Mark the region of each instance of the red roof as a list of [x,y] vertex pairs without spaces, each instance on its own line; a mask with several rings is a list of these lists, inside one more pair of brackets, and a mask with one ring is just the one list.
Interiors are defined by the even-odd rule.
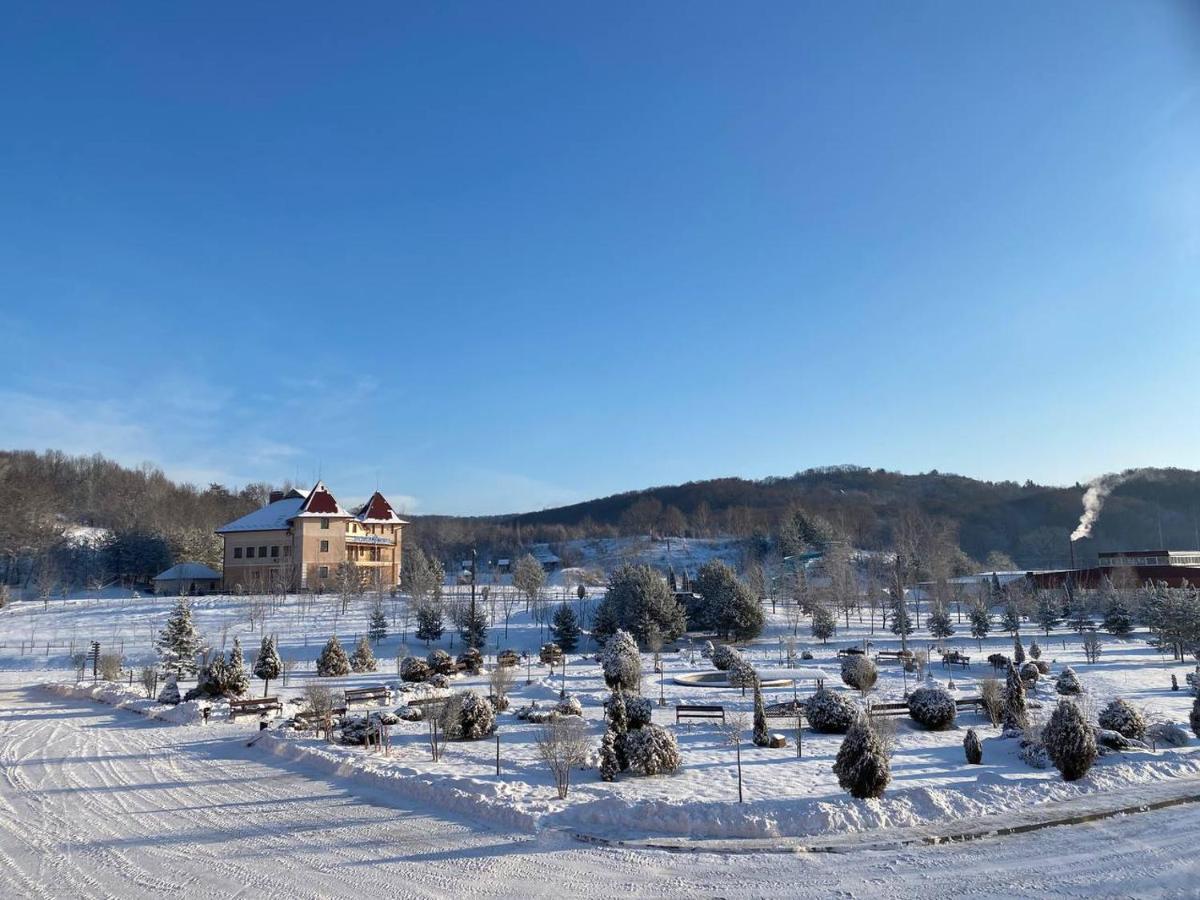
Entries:
[[360,518],[369,519],[389,520],[395,516],[394,511],[390,504],[378,490],[370,498],[360,514]]
[[318,481],[308,495],[298,514],[303,515],[342,516],[347,515],[322,482]]

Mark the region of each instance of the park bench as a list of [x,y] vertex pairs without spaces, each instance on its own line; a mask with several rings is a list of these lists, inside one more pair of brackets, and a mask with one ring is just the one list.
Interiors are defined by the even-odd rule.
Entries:
[[391,690],[383,685],[379,685],[357,689],[349,689],[345,691],[345,700],[347,708],[356,703],[380,702],[387,703],[391,700]]
[[429,697],[410,700],[407,705],[411,707],[419,707],[423,709],[442,706],[446,704],[450,699],[447,695],[440,697]]
[[257,714],[274,711],[282,712],[283,708],[282,704],[277,696],[272,696],[261,698],[242,700],[229,700],[229,716],[232,721],[240,715]]
[[805,708],[805,702],[798,700],[791,700],[767,705],[764,711],[767,718],[795,718],[800,715],[803,715]]
[[951,651],[942,655],[942,663],[943,669],[952,665],[958,665],[964,668],[970,668],[970,656],[955,651]]
[[838,658],[842,658],[850,656],[856,656],[865,655],[865,651],[861,648],[857,647],[849,647],[845,648],[839,649],[836,654]]
[[676,708],[677,725],[684,719],[720,719],[723,725],[725,722],[725,711],[723,705],[690,705],[678,704]]
[[913,659],[913,655],[911,651],[888,651],[880,651],[876,654],[875,661],[878,663],[888,662],[907,663]]

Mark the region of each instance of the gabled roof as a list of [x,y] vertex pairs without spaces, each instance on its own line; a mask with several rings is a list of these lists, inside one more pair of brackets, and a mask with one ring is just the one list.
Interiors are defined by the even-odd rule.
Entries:
[[216,534],[238,532],[285,530],[293,517],[297,514],[305,500],[303,496],[290,496],[267,505],[227,524],[216,530]]
[[221,575],[205,565],[197,563],[181,563],[174,566],[154,577],[154,581],[187,580],[185,579],[202,580],[220,579]]
[[376,491],[359,511],[356,517],[359,522],[378,524],[408,524],[397,515],[391,505],[380,492]]
[[295,516],[324,517],[341,517],[350,518],[350,514],[345,511],[320,479],[309,492]]

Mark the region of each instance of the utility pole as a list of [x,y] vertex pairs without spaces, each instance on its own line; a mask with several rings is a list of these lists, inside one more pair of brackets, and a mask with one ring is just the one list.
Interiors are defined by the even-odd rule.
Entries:
[[471,637],[472,643],[475,638],[476,616],[476,592],[477,570],[477,549],[473,547],[471,551],[471,585],[470,624],[468,632]]

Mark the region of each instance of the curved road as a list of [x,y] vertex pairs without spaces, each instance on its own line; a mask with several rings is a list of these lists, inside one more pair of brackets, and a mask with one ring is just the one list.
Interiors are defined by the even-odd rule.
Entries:
[[536,837],[482,827],[406,803],[359,792],[350,784],[285,765],[214,729],[173,727],[91,703],[20,689],[0,692],[0,897],[287,896],[291,897],[640,896],[956,896],[1199,896],[1200,868],[1193,851],[1200,839],[1200,809],[1194,806],[968,844],[846,854],[725,856],[624,850],[580,845],[557,833]]

